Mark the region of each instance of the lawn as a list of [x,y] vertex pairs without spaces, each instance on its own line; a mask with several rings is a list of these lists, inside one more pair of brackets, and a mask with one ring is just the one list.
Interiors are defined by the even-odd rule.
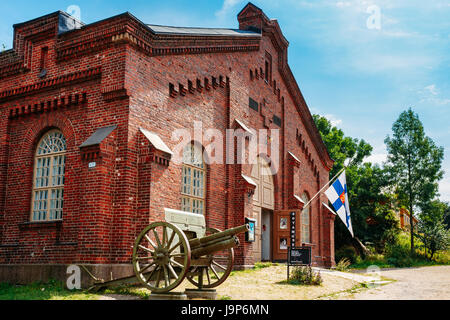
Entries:
[[52,281],[46,284],[36,283],[29,285],[12,285],[4,283],[0,283],[0,300],[96,300],[100,297],[99,295],[87,293],[83,291],[70,291],[65,288],[63,283]]
[[417,250],[418,254],[414,257],[405,257],[402,259],[397,259],[387,258],[383,255],[378,255],[370,256],[363,260],[358,258],[357,261],[349,266],[349,269],[365,269],[370,266],[375,265],[381,268],[388,268],[411,267],[420,267],[442,265],[450,265],[450,251],[447,251],[436,253],[434,259],[430,260],[424,257],[419,250]]
[[[255,269],[239,271],[233,271],[229,278],[217,290],[219,300],[305,300],[314,299],[326,295],[353,288],[357,283],[354,281],[326,274],[322,274],[323,284],[319,286],[309,286],[289,284],[286,283],[286,266],[282,265],[262,264],[258,264]],[[53,281],[47,284],[41,284],[37,283],[25,286],[17,286],[5,284],[0,284],[0,300],[102,300],[104,295],[130,295],[145,299],[150,295],[150,291],[144,288],[136,287],[124,287],[109,289],[98,294],[92,294],[85,291],[70,291],[64,288],[64,284]],[[175,290],[182,293],[186,288],[195,288],[187,280],[182,285]]]

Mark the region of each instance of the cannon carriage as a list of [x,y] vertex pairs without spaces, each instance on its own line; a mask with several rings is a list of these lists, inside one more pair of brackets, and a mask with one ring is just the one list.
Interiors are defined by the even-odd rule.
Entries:
[[240,244],[237,235],[248,231],[248,225],[244,225],[224,231],[212,228],[207,228],[204,216],[165,208],[165,221],[152,223],[143,230],[136,239],[133,250],[132,261],[135,276],[107,281],[98,280],[91,290],[99,290],[103,288],[122,284],[139,282],[154,293],[167,293],[175,289],[186,279],[200,289],[212,289],[223,283],[231,273],[234,263],[234,248]]

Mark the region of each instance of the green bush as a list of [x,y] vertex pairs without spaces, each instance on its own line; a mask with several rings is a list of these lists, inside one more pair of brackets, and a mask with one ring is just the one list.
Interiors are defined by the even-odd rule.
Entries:
[[363,259],[357,257],[355,262],[350,265],[350,268],[364,269],[371,265],[376,265],[382,268],[395,267],[403,268],[404,267],[421,266],[434,265],[438,264],[442,265],[446,265],[450,264],[450,251],[443,250],[435,253],[431,262],[422,240],[419,238],[415,238],[415,250],[413,255],[411,255],[410,240],[410,234],[406,232],[399,232],[390,241],[386,243],[382,254],[372,254]]
[[336,264],[335,268],[337,271],[341,271],[343,272],[347,271],[351,263],[349,259],[345,258],[343,258]]
[[293,271],[290,277],[288,282],[291,284],[306,285],[321,285],[323,281],[323,280],[320,273],[321,272],[315,273],[310,266],[307,266],[303,267],[294,267]]

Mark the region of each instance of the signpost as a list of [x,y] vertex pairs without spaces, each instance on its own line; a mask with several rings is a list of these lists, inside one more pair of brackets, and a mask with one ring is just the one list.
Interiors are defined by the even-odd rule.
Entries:
[[288,247],[287,272],[287,279],[289,282],[290,270],[290,266],[311,266],[312,263],[311,258],[311,247],[296,247],[296,212],[292,211],[290,214],[290,247]]
[[296,239],[296,212],[294,211],[290,213],[290,247],[295,247]]
[[289,282],[290,272],[290,266],[311,266],[312,263],[311,258],[311,247],[289,247],[288,250],[287,272],[287,279]]

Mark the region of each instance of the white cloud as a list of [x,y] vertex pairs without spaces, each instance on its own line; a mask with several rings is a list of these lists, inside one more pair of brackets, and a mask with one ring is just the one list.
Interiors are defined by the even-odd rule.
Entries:
[[377,154],[373,154],[365,159],[364,161],[376,164],[380,164],[380,165],[387,160],[387,154],[385,153],[375,153]]
[[216,17],[220,18],[224,18],[237,4],[243,2],[242,0],[224,0],[224,2],[221,9],[215,13]]
[[343,120],[336,117],[335,115],[331,114],[322,114],[322,112],[318,109],[314,107],[309,107],[311,114],[317,114],[322,116],[329,120],[333,127],[334,126],[340,126],[343,122]]
[[442,180],[439,184],[439,186],[440,200],[445,201],[450,201],[450,177],[449,177],[446,179]]
[[435,84],[432,84],[425,87],[425,89],[429,91],[432,95],[437,95],[438,93],[438,91]]
[[341,125],[343,121],[335,116],[331,114],[325,114],[324,117],[328,119],[333,126],[339,126]]
[[440,91],[436,85],[432,84],[427,86],[422,90],[419,90],[418,93],[421,98],[419,102],[419,103],[423,103],[430,104],[438,106],[445,106],[450,104],[450,100],[449,98],[441,97],[440,95]]
[[345,1],[340,1],[336,3],[336,6],[341,8],[343,7],[347,7],[353,5],[349,2],[347,1],[343,2]]

